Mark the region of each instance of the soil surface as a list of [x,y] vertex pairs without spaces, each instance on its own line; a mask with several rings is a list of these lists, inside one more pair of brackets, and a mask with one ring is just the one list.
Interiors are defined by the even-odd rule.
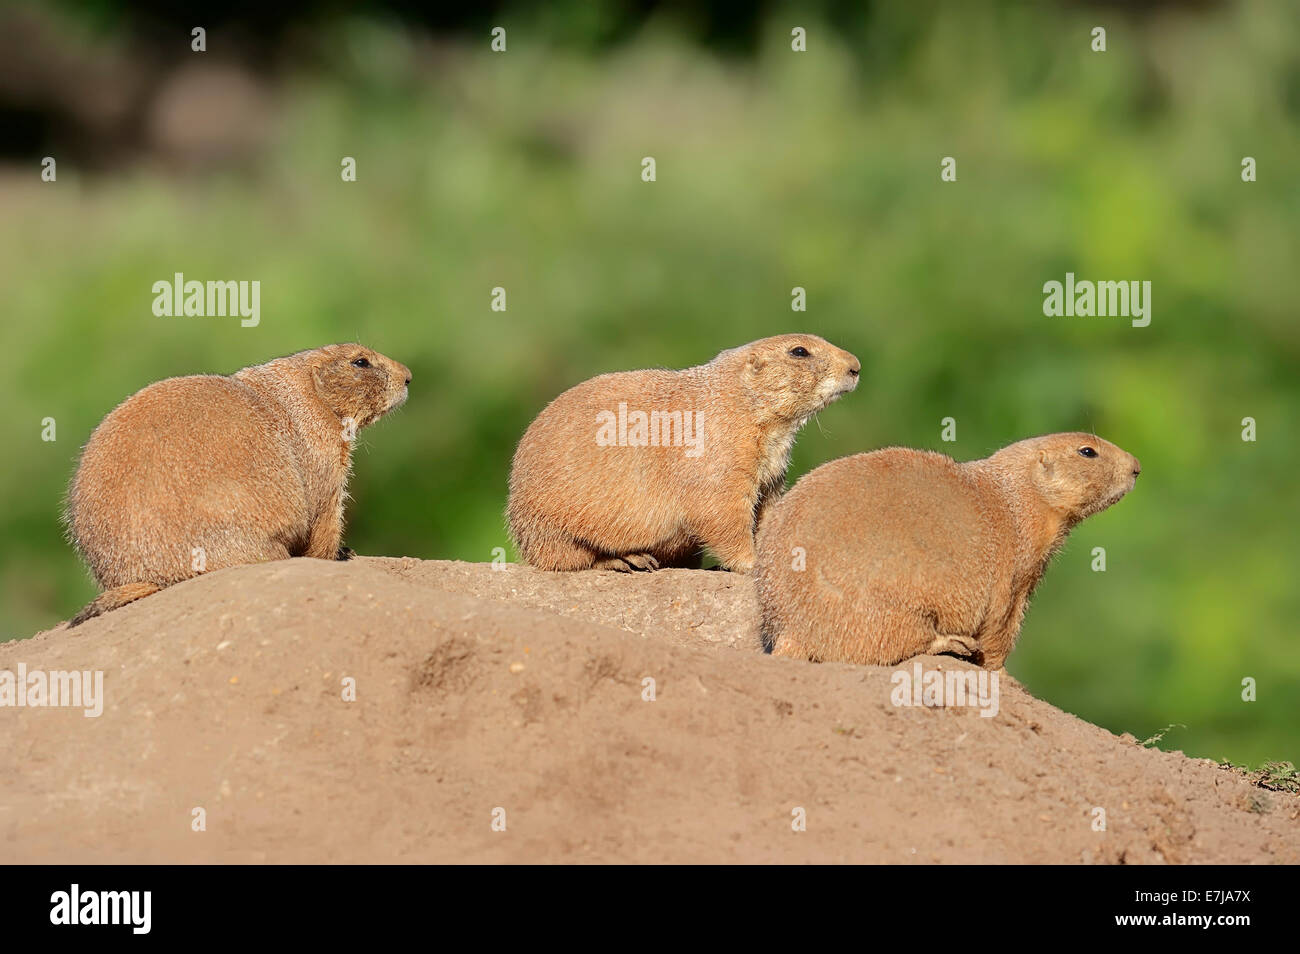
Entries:
[[954,657],[921,657],[894,669],[773,660],[758,650],[755,597],[749,579],[723,572],[668,570],[647,574],[545,573],[518,566],[362,558],[343,564],[303,559],[211,572],[67,631],[66,626],[0,646],[0,670],[101,670],[105,705],[97,719],[71,708],[0,708],[0,854],[9,862],[854,862],[1250,863],[1300,861],[1300,797],[1265,791],[1211,762],[1144,748],[1033,698],[1011,676],[1000,674],[997,713],[985,718],[977,706],[896,706],[894,671],[979,671]]

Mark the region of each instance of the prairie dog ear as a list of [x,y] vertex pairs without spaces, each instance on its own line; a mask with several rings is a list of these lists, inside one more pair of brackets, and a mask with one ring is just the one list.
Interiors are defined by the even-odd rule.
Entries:
[[311,366],[310,373],[316,396],[328,406],[333,407],[331,395],[335,389],[330,388],[331,366],[327,363],[316,363]]
[[767,356],[759,353],[755,353],[748,356],[746,364],[748,370],[752,372],[757,372],[761,370],[765,367],[769,360]]
[[1047,478],[1051,478],[1054,471],[1054,463],[1050,458],[1046,450],[1040,450],[1038,457],[1038,468],[1041,475]]

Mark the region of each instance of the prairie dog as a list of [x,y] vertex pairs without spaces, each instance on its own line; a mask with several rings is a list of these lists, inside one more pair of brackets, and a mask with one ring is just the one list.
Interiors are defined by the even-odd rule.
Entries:
[[765,647],[775,655],[811,660],[890,665],[919,654],[950,653],[971,657],[986,668],[1000,669],[1016,642],[1029,598],[1052,557],[1076,523],[1114,504],[1134,487],[1141,463],[1121,448],[1087,433],[1061,433],[1019,441],[982,460],[959,463],[941,454],[898,447],[834,460],[805,475],[774,507],[759,535],[757,577]]
[[647,569],[691,563],[706,546],[727,570],[749,572],[754,562],[754,530],[765,506],[782,490],[790,453],[798,430],[814,414],[858,385],[859,359],[814,335],[791,334],[767,338],[722,352],[707,364],[682,370],[651,369],[605,374],[586,381],[561,394],[530,424],[515,453],[509,482],[508,527],[520,553],[529,564],[548,570]]
[[70,486],[65,516],[69,535],[104,592],[70,620],[71,626],[208,570],[304,555],[330,560],[350,555],[340,549],[344,506],[355,433],[405,401],[411,376],[406,366],[357,344],[336,344],[287,356],[225,376],[199,375],[160,380],[131,396],[106,416],[87,442]]

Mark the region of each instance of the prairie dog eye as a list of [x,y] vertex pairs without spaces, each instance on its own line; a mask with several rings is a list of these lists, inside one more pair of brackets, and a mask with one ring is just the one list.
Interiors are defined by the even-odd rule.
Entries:
[[788,354],[792,356],[801,358],[810,356],[810,352],[803,346],[798,346],[789,350]]
[[1078,453],[1085,458],[1094,458],[1098,456],[1097,452],[1092,446],[1086,446],[1079,448]]
[[359,368],[369,368],[371,365],[367,358],[363,357],[358,357],[351,362],[352,365]]

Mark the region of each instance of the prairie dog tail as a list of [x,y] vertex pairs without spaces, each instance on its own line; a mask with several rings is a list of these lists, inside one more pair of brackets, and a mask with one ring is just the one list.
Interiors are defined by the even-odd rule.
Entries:
[[129,603],[159,591],[163,587],[152,583],[140,582],[128,584],[110,589],[102,593],[74,616],[69,622],[69,628],[75,627],[89,619],[118,608]]

